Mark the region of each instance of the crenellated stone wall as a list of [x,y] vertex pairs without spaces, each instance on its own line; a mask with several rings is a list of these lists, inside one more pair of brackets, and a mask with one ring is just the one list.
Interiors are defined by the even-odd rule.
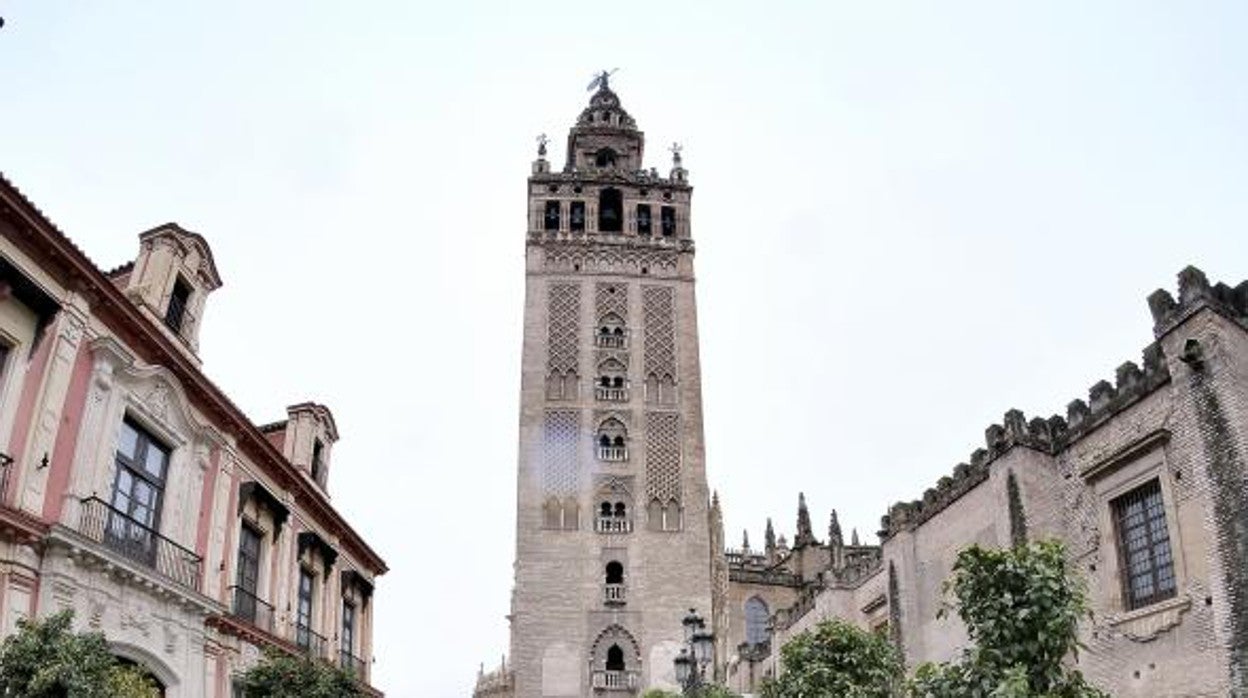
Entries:
[[[1141,363],[1126,362],[1116,370],[1113,382],[1101,380],[1067,406],[1066,415],[1029,419],[1016,409],[985,430],[985,444],[914,501],[894,503],[882,519],[874,561],[851,580],[835,581],[845,573],[829,553],[826,573],[797,573],[789,551],[778,559],[729,553],[733,597],[750,591],[755,579],[781,580],[794,602],[773,614],[773,633],[762,658],[745,651],[721,659],[729,671],[749,663],[752,677],[774,675],[783,643],[827,617],[838,617],[888,634],[903,650],[908,664],[951,659],[966,645],[965,632],[957,618],[938,618],[943,584],[959,551],[970,545],[1005,546],[1026,540],[1056,538],[1065,542],[1073,569],[1087,584],[1093,616],[1080,627],[1085,651],[1072,660],[1095,683],[1116,696],[1248,696],[1248,342],[1248,285],[1210,284],[1203,273],[1189,266],[1180,273],[1178,297],[1161,290],[1149,295],[1154,341],[1144,349]],[[1148,488],[1157,493],[1172,560],[1173,591],[1143,600],[1128,594],[1115,507]],[[755,686],[739,680],[733,687],[745,691]]]

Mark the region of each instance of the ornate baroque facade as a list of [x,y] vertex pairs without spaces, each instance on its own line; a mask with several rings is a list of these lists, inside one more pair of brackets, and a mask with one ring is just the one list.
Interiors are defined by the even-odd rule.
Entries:
[[305,654],[344,666],[367,688],[371,666],[374,582],[387,565],[329,504],[326,486],[337,429],[329,409],[308,402],[289,407],[285,421],[255,426],[201,371],[196,347],[206,299],[222,283],[206,240],[172,223],[141,233],[138,259],[108,273],[99,269],[10,183],[0,179],[0,523],[0,634],[12,633],[18,620],[73,609],[77,627],[103,631],[115,654],[147,668],[171,698],[230,696],[233,675],[256,661],[264,647]]
[[643,168],[644,136],[603,77],[567,139],[567,162],[561,171],[551,171],[544,138],[528,184],[529,207],[517,505],[517,546],[511,620],[511,664],[479,679],[477,695],[578,698],[589,695],[634,695],[651,686],[674,686],[673,661],[683,641],[682,619],[691,607],[710,610],[708,500],[703,457],[700,381],[689,210],[691,190],[676,147],[669,177]]
[[735,689],[749,694],[763,677],[777,673],[780,646],[826,617],[838,617],[886,634],[902,649],[908,665],[953,659],[967,639],[957,618],[938,619],[942,589],[958,551],[970,545],[1005,546],[1028,539],[1056,538],[1065,542],[1075,570],[1087,581],[1094,618],[1081,624],[1080,670],[1115,697],[1248,696],[1248,383],[1248,285],[1210,284],[1202,272],[1190,267],[1180,272],[1178,298],[1161,289],[1149,296],[1155,340],[1143,349],[1141,364],[1126,362],[1117,369],[1114,382],[1101,381],[1067,406],[1066,415],[1028,420],[1016,409],[985,431],[985,444],[916,501],[894,504],[882,521],[879,545],[860,546],[855,532],[847,545],[833,511],[826,542],[815,539],[804,499],[800,502],[794,546],[776,540],[769,521],[763,550],[733,549],[716,561],[716,603],[720,608],[720,675]]

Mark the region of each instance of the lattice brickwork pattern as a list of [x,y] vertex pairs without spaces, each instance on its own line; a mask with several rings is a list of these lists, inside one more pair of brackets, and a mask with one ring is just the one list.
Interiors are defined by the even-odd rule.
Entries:
[[675,356],[674,293],[671,287],[647,286],[643,288],[644,356],[644,370],[646,375],[669,376],[674,380],[676,376]]
[[681,501],[680,477],[681,445],[679,416],[674,413],[651,412],[646,415],[645,455],[646,459],[646,490],[648,500],[658,499],[664,503],[672,500]]
[[614,314],[626,323],[628,319],[627,294],[627,286],[622,284],[600,283],[596,285],[596,317],[600,319],[610,314]]
[[575,495],[579,490],[578,446],[580,442],[580,412],[575,410],[550,410],[545,413],[542,455],[542,478],[543,490],[546,495],[565,496]]
[[548,374],[557,374],[579,373],[579,332],[580,306],[580,286],[575,284],[551,284],[548,289]]

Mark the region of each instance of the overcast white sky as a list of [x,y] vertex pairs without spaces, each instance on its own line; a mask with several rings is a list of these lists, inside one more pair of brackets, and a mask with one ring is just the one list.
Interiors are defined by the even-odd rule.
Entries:
[[1248,51],[1248,4],[1241,2],[628,2],[630,3],[0,1],[0,167],[104,268],[133,258],[139,231],[170,219],[207,236],[225,281],[208,306],[201,347],[206,370],[258,423],[284,417],[284,406],[312,398],[332,407],[342,433],[330,482],[335,503],[392,565],[378,587],[376,683],[396,697],[468,696],[479,660],[494,664],[505,648],[511,573],[526,179],[538,132],[551,133],[557,163],[594,69],[621,67],[612,85],[650,139],[650,163],[667,170],[666,143],[681,141],[693,184],[709,474],[725,505],[730,542],[747,526],[758,543],[766,515],[791,538],[798,490],[805,490],[820,530],[833,506],[870,541],[889,502],[915,498],[983,442],[983,429],[1012,406],[1047,417],[1131,358],[1152,338],[1145,296],[1190,262],[1233,284],[1248,276]]

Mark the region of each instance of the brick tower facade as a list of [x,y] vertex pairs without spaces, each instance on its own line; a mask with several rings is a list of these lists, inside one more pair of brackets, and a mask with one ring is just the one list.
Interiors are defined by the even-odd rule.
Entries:
[[594,81],[592,98],[570,131],[563,171],[551,171],[544,137],[528,183],[528,219],[517,504],[517,546],[511,620],[511,669],[517,698],[636,695],[651,686],[673,687],[673,661],[684,637],[680,621],[690,607],[710,613],[710,553],[693,262],[694,249],[689,220],[691,188],[676,145],[668,177],[643,167],[644,136],[603,75]]

